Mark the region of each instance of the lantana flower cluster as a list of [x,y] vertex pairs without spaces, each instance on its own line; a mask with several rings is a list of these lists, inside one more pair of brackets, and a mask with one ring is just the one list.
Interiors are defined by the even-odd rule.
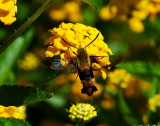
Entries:
[[26,117],[26,112],[25,114],[26,109],[26,108],[27,107],[23,106],[18,107],[12,106],[7,107],[0,105],[0,117],[6,118],[10,118],[25,119]]
[[154,97],[149,99],[148,102],[149,106],[148,106],[151,111],[156,112],[157,111],[157,107],[160,107],[160,94],[156,94]]
[[109,78],[109,82],[120,86],[120,87],[125,88],[127,87],[127,85],[131,78],[131,74],[127,73],[124,69],[116,69],[112,72],[109,72],[108,76]]
[[74,104],[70,107],[69,111],[70,115],[69,113],[69,117],[73,120],[79,119],[85,121],[90,120],[92,118],[97,116],[97,110],[96,112],[95,107],[87,103],[77,103],[75,106]]
[[125,0],[121,1],[117,0],[111,0],[109,4],[101,9],[100,14],[101,19],[106,20],[117,19],[115,20],[127,21],[131,29],[135,32],[139,33],[144,31],[144,26],[142,22],[145,19],[149,16],[150,18],[150,20],[154,20],[156,16],[160,11],[160,0]]
[[17,0],[0,0],[0,21],[4,23],[5,25],[9,25],[13,23],[15,20],[16,22],[16,18],[15,15],[17,12],[17,5],[16,7]]
[[35,69],[39,66],[40,62],[38,58],[39,57],[35,57],[37,56],[30,52],[27,52],[24,57],[25,58],[21,60],[20,59],[18,63],[20,68],[24,70],[31,70]]
[[63,5],[56,7],[58,6],[53,6],[53,7],[49,12],[49,14],[50,18],[54,20],[55,21],[62,21],[66,19],[71,22],[80,22],[82,20],[81,7],[81,1],[69,1],[65,2]]
[[[54,28],[50,30],[49,30],[53,36],[52,36],[45,42],[46,46],[47,44],[49,45],[46,52],[45,51],[46,57],[52,57],[58,55],[60,55],[61,59],[61,63],[62,61],[63,63],[64,59],[72,58],[76,58],[76,55],[73,53],[77,53],[77,51],[79,48],[83,48],[87,45],[92,41],[96,38],[95,41],[93,43],[86,47],[86,49],[88,56],[99,56],[95,59],[99,62],[97,63],[92,63],[92,66],[93,68],[101,70],[103,78],[106,78],[106,74],[105,69],[102,68],[102,67],[110,64],[109,58],[109,54],[112,55],[112,51],[111,50],[105,42],[103,41],[104,39],[101,33],[95,28],[78,23],[74,24],[70,23],[61,23],[58,28]],[[66,43],[62,40],[64,39],[67,43]],[[99,35],[96,39],[97,34],[99,34]]]

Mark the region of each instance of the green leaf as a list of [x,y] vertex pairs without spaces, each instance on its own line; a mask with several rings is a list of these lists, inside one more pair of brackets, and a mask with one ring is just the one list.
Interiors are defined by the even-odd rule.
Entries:
[[135,61],[133,62],[125,62],[118,65],[117,66],[118,68],[122,68],[127,70],[129,72],[136,75],[136,74],[143,75],[149,75],[160,76],[160,68],[156,63],[148,62],[139,61]]
[[133,113],[127,104],[124,98],[121,90],[119,88],[118,93],[118,97],[119,101],[118,106],[120,110],[123,115],[123,117],[129,125],[139,124],[140,122]]
[[81,0],[87,3],[98,10],[100,10],[102,6],[103,0]]
[[138,78],[146,81],[150,83],[151,85],[152,83],[152,87],[151,90],[145,91],[147,90],[142,90],[143,94],[148,98],[153,97],[157,92],[158,94],[158,92],[160,88],[159,84],[160,82],[160,66],[159,68],[158,64],[150,62],[136,61],[134,62],[125,62],[118,65],[116,66],[119,68],[120,68],[124,69]]
[[128,53],[129,49],[129,46],[125,43],[127,42],[110,42],[109,44],[108,42],[109,49],[110,47],[112,51],[114,55],[115,56],[126,55]]
[[48,93],[44,92],[44,91],[37,88],[28,87],[15,85],[11,86],[12,85],[4,85],[0,86],[0,104],[4,106],[18,106],[25,105],[36,102],[48,99],[52,97],[54,95],[51,93],[52,94]]
[[24,35],[17,38],[4,52],[0,54],[0,86],[6,77],[7,75],[8,77],[8,72],[17,61],[17,60],[24,52],[26,50],[32,39],[34,34],[34,29],[32,28],[28,30]]
[[0,126],[31,126],[29,123],[23,120],[12,118],[0,118]]
[[95,27],[96,21],[98,17],[98,13],[96,13],[96,11],[90,8],[86,7],[85,10],[84,8],[82,12],[83,16],[83,21],[82,22],[83,24]]

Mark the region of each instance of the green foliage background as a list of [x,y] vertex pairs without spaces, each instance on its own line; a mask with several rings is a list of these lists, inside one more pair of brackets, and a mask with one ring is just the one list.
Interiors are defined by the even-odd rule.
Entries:
[[[34,126],[44,126],[45,121],[59,123],[56,125],[63,125],[71,122],[65,109],[69,107],[73,102],[69,97],[72,85],[69,82],[62,86],[57,86],[55,83],[55,78],[63,72],[51,70],[40,65],[37,69],[29,71],[24,71],[18,67],[17,61],[23,57],[27,51],[32,51],[36,48],[45,48],[43,43],[50,35],[47,30],[57,26],[62,22],[56,22],[50,19],[48,15],[48,8],[45,12],[46,8],[50,3],[36,13],[36,16],[30,18],[32,14],[38,10],[44,1],[40,0],[24,0],[22,1],[18,0],[17,7],[18,5],[17,21],[13,24],[9,26],[5,26],[0,22],[0,43],[1,47],[0,62],[0,104],[5,106],[16,105],[14,106],[27,105],[27,121]],[[110,1],[94,0],[82,0],[87,3],[83,5],[82,12],[83,19],[82,22],[83,24],[95,27],[103,34],[105,41],[109,46],[115,56],[127,56],[126,60],[114,67],[124,69],[139,79],[149,82],[152,86],[151,90],[141,92],[145,100],[147,100],[159,92],[160,86],[160,65],[159,67],[160,59],[160,24],[160,16],[158,15],[155,21],[151,22],[147,19],[143,22],[145,26],[145,31],[138,34],[133,32],[125,22],[103,21],[99,18],[98,11],[104,5]],[[94,105],[99,109],[98,115],[95,119],[85,124],[87,125],[98,126],[98,124],[106,124],[110,126],[127,126],[143,124],[142,116],[138,110],[138,103],[142,99],[129,99],[123,96],[123,92],[119,90],[116,95],[113,95],[116,102],[116,108],[109,110],[105,110],[99,106],[102,98],[94,99],[88,102]],[[149,109],[145,111],[148,118],[149,124],[157,124],[160,120],[159,108],[156,113],[151,112]],[[30,126],[27,122],[18,122],[13,119],[6,119],[0,118],[0,124],[7,126],[17,125]],[[30,83],[34,84],[34,88],[22,87],[16,86],[20,77],[22,77]],[[24,25],[21,29],[11,40],[7,41],[10,36],[17,31],[17,30],[26,20],[28,25]],[[65,1],[56,0],[54,4],[58,4]],[[100,80],[101,84],[105,87],[104,81]],[[50,98],[48,101],[38,102]],[[146,106],[146,101],[142,105]],[[7,43],[10,47],[6,48]],[[68,22],[66,19],[64,22]]]

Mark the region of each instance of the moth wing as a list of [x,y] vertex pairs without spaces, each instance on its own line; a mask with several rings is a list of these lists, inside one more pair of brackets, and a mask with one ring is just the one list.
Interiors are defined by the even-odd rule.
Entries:
[[59,60],[61,59],[54,59],[48,58],[42,63],[46,65],[44,66],[50,67],[48,68],[60,71],[63,71],[69,73],[77,73],[78,71],[78,70],[74,62],[75,62],[75,58],[65,59],[68,63],[66,64],[68,65],[62,65],[61,61]]
[[111,64],[104,67],[112,67],[117,65],[124,61],[126,58],[127,57],[119,56],[120,57],[115,56],[111,56],[110,59]]
[[[101,68],[108,69],[110,67],[112,67],[119,64],[119,63],[123,62],[126,58],[122,56],[116,57],[118,56],[109,56],[111,64],[109,65],[107,65]],[[107,56],[90,56],[91,62],[93,63],[97,63],[99,62],[95,59],[98,57],[102,57],[102,58]],[[93,69],[93,71],[98,71],[101,69]]]

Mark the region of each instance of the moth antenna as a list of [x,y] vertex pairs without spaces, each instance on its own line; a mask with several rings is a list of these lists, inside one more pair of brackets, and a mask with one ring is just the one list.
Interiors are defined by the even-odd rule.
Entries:
[[73,53],[73,54],[77,55],[73,50],[69,47]]
[[83,48],[85,48],[95,41],[98,37],[99,36],[99,32],[96,37],[95,36],[94,40],[91,41],[88,45]]
[[62,38],[63,41],[67,44],[77,49],[79,49],[75,47],[67,42]]

